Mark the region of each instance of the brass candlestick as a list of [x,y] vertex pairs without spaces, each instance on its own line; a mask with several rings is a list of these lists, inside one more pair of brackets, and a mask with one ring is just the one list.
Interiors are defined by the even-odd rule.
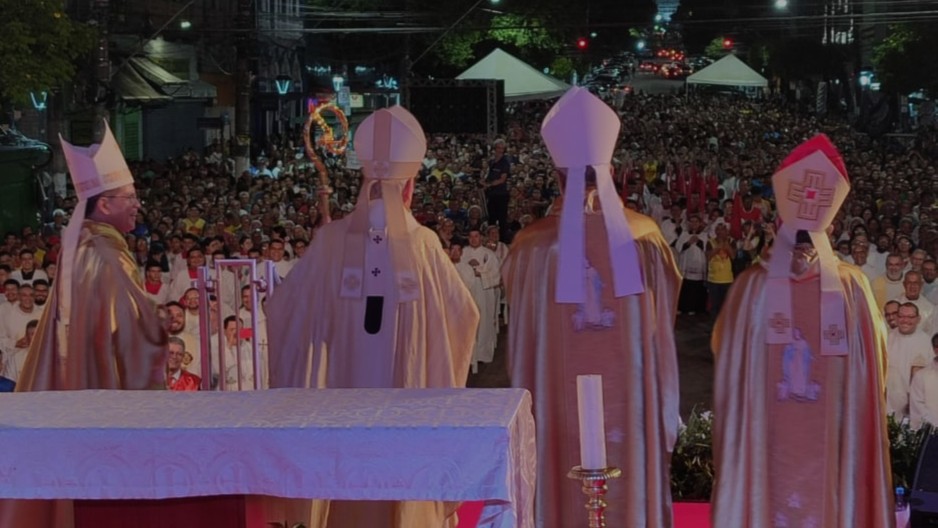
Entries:
[[568,478],[582,481],[582,491],[588,498],[585,506],[588,511],[589,528],[606,528],[604,513],[607,506],[605,496],[608,489],[607,480],[621,477],[621,469],[614,467],[595,470],[588,470],[576,465],[568,474]]

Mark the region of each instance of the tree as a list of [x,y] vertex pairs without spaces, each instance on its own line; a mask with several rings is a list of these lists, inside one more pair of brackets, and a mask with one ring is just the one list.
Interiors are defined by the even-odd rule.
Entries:
[[0,92],[0,100],[7,100],[22,104],[28,100],[30,92],[47,91],[61,86],[72,79],[76,71],[76,60],[92,49],[95,39],[95,32],[89,27],[71,21],[64,11],[64,2],[60,0],[0,0]]
[[533,17],[524,17],[514,14],[503,14],[493,17],[487,30],[473,30],[455,31],[447,35],[435,50],[437,56],[445,66],[456,68],[464,68],[495,47],[501,47],[527,61],[535,65],[542,62],[545,67],[563,47],[563,43],[557,33],[549,31],[540,19]]
[[938,34],[922,26],[899,24],[891,26],[889,35],[874,48],[874,61],[877,73],[881,80],[883,90],[895,94],[905,95],[918,90],[923,90],[933,97],[938,95],[938,73],[933,66],[933,53],[938,45]]
[[574,62],[568,57],[557,57],[550,66],[551,75],[562,80],[568,80],[573,72],[575,68]]
[[720,36],[713,39],[707,45],[704,51],[705,55],[713,59],[719,59],[731,52],[731,48],[725,46],[724,37]]

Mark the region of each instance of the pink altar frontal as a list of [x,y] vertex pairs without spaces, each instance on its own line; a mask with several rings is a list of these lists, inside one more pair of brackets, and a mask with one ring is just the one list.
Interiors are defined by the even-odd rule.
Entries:
[[[154,526],[263,526],[286,519],[266,518],[258,496],[304,499],[473,501],[480,504],[479,523],[495,528],[532,527],[536,454],[530,394],[521,389],[375,389],[321,390],[283,389],[253,392],[82,391],[0,394],[0,498],[29,499],[76,499],[77,526],[109,527],[109,519],[152,518]],[[202,510],[211,522],[198,522],[187,514]]]

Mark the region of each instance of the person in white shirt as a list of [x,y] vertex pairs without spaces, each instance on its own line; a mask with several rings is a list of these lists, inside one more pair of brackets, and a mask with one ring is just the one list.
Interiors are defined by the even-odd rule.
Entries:
[[152,300],[158,305],[163,305],[171,300],[169,293],[170,288],[168,284],[164,282],[162,268],[161,264],[158,261],[152,260],[146,264],[144,286],[146,296]]
[[[247,285],[242,287],[241,292],[241,297],[242,305],[237,314],[243,328],[252,330],[250,334],[249,339],[257,341],[259,350],[261,355],[262,369],[265,373],[268,363],[268,339],[266,314],[264,310],[265,296],[258,292],[257,321],[257,327],[256,334],[253,332],[252,325],[254,318],[254,311],[251,304],[252,286]],[[266,389],[268,380],[266,378],[262,378],[260,386]],[[253,377],[251,382],[253,385]]]
[[928,255],[926,251],[922,249],[915,249],[910,255],[907,270],[921,271],[924,262]]
[[183,299],[181,303],[185,311],[185,331],[196,339],[199,339],[200,331],[199,308],[199,294],[197,288],[190,288],[183,294]]
[[[0,288],[5,288],[5,285],[10,278],[10,274],[12,273],[12,269],[6,265],[0,265]],[[5,294],[5,290],[0,290],[0,306],[7,304],[9,302]],[[18,282],[16,285],[18,290]]]
[[919,328],[928,335],[932,335],[936,329],[935,310],[935,305],[921,295],[923,283],[921,272],[910,270],[905,273],[903,280],[904,294],[895,300],[901,303],[911,302],[917,306],[920,319]]
[[916,370],[926,365],[931,359],[931,341],[928,335],[918,329],[919,315],[917,306],[912,303],[904,303],[899,308],[897,328],[889,333],[887,340],[887,359],[886,386],[887,412],[893,414],[899,419],[909,417],[909,397],[911,380]]
[[[680,205],[675,204],[670,207],[670,215],[662,217],[659,225],[666,242],[673,248],[678,238],[683,233],[684,225],[683,212]],[[677,254],[676,249],[674,254]]]
[[23,337],[15,341],[11,340],[0,340],[0,346],[2,346],[2,352],[0,352],[0,375],[15,382],[18,380],[21,373],[27,357],[30,345],[35,335],[38,324],[38,319],[33,319],[27,323]]
[[486,237],[487,235],[486,247],[494,252],[500,264],[507,257],[509,250],[508,246],[500,240],[500,231],[498,225],[491,225],[486,228]]
[[938,263],[934,260],[927,260],[922,264],[923,290],[922,295],[923,295],[934,304],[938,304],[938,276]]
[[938,425],[938,334],[932,336],[931,341],[933,357],[924,368],[915,373],[911,383],[910,394],[910,424],[913,429],[918,429],[924,424]]
[[2,295],[0,295],[0,337],[3,337],[4,332],[3,327],[3,323],[6,319],[6,315],[12,307],[18,303],[18,299],[19,283],[14,279],[6,279],[3,284],[3,288]]
[[476,336],[476,344],[473,352],[472,365],[473,372],[477,372],[479,363],[491,363],[497,342],[498,324],[498,303],[500,278],[500,264],[495,253],[481,244],[481,233],[476,229],[469,231],[469,244],[460,251],[455,251],[451,257],[461,278],[466,285],[480,312],[480,320]]
[[282,279],[286,278],[289,273],[295,264],[296,260],[285,260],[285,244],[283,240],[278,239],[274,239],[270,241],[268,248],[269,259],[273,262],[278,276]]
[[898,313],[900,305],[898,301],[893,300],[887,302],[884,307],[884,318],[889,331],[897,329],[898,324]]
[[198,268],[205,265],[206,261],[203,249],[199,246],[193,246],[188,251],[186,259],[186,266],[173,270],[173,277],[170,283],[169,298],[173,301],[177,301],[181,299],[185,293],[192,285],[192,281],[198,278]]
[[878,307],[884,306],[887,301],[896,299],[904,293],[904,287],[902,282],[904,265],[902,257],[898,254],[892,253],[886,259],[886,272],[871,281],[871,287]]
[[705,249],[705,236],[702,232],[703,225],[699,216],[693,213],[688,220],[688,228],[680,235],[672,246],[676,250],[679,268],[684,278],[680,292],[678,313],[686,313],[690,315],[705,312],[706,308],[707,294],[705,287],[705,281],[707,277],[707,257]]
[[847,261],[859,267],[871,282],[877,277],[882,274],[882,270],[879,269],[874,262],[869,259],[869,244],[864,240],[858,239],[851,242],[851,253],[850,257]]
[[45,280],[41,279],[37,279],[33,281],[34,302],[40,309],[44,309],[50,293],[50,284]]
[[24,249],[20,251],[20,268],[14,271],[10,274],[10,278],[17,280],[20,285],[25,284],[30,284],[37,279],[49,280],[45,272],[37,268],[36,265],[33,251],[29,249]]
[[3,282],[3,294],[4,304],[16,304],[18,301],[18,295],[20,283],[16,279],[8,278]]
[[885,267],[886,260],[891,251],[892,241],[890,237],[885,234],[880,234],[876,240],[876,247],[875,251],[872,251],[869,258],[873,261],[873,263],[880,267]]
[[12,305],[3,315],[2,326],[2,336],[15,342],[21,339],[26,335],[26,326],[30,321],[40,319],[42,313],[42,309],[35,306],[33,287],[29,284],[23,284],[19,286],[18,297],[19,301],[16,305]]
[[201,344],[196,334],[195,336],[186,330],[186,323],[185,308],[179,303],[175,301],[171,301],[165,304],[168,316],[167,323],[169,336],[178,338],[183,340],[185,344],[186,355],[183,360],[182,368],[198,376],[202,377],[201,360]]
[[[254,390],[255,386],[255,380],[252,348],[247,339],[238,334],[239,322],[235,316],[230,316],[224,319],[224,347],[223,366],[225,374],[225,391]],[[217,361],[213,366],[213,375],[218,376],[222,366]],[[212,354],[217,356],[217,344],[215,349]]]
[[660,193],[660,197],[649,203],[647,214],[660,226],[665,218],[668,218],[671,213],[672,208],[672,204],[670,192],[665,189]]

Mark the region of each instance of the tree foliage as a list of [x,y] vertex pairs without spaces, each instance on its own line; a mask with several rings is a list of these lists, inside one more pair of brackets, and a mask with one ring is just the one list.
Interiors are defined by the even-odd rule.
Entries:
[[513,14],[501,14],[492,18],[488,28],[484,30],[475,30],[455,31],[447,35],[436,49],[436,54],[444,64],[457,68],[463,68],[480,58],[480,50],[488,50],[498,45],[520,55],[526,60],[548,52],[552,54],[562,48],[563,44],[557,34],[548,30],[541,19]]
[[890,26],[889,35],[878,45],[874,48],[874,61],[877,73],[882,83],[883,90],[896,94],[907,94],[919,90],[924,90],[931,96],[938,96],[938,72],[934,67],[934,51],[938,45],[938,34],[922,26],[899,25]]
[[708,43],[703,53],[708,57],[714,59],[719,59],[728,54],[729,50],[725,48],[723,44],[725,38],[721,37],[716,37]]
[[65,12],[63,0],[0,0],[0,82],[0,99],[23,103],[28,99],[30,92],[46,91],[60,86],[72,79],[76,70],[76,60],[91,49],[95,40],[95,32],[87,26],[71,21]]

